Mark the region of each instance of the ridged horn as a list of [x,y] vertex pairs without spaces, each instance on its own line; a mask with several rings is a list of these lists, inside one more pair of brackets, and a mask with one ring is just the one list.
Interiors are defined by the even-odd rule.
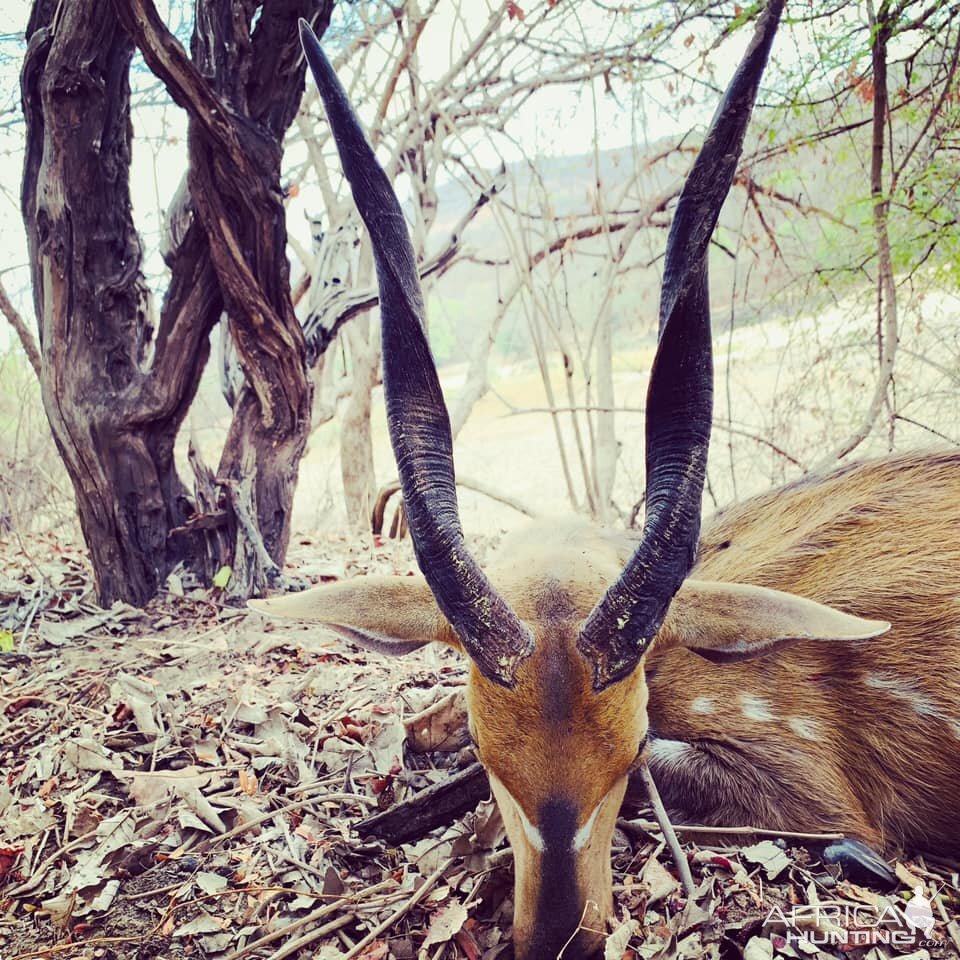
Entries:
[[600,691],[633,671],[661,625],[671,601],[693,566],[700,527],[701,504],[712,419],[713,374],[707,269],[708,246],[722,206],[732,184],[756,95],[785,1],[769,0],[757,23],[754,36],[712,120],[707,136],[683,187],[668,238],[660,301],[658,346],[651,372],[646,408],[646,488],[643,540],[619,577],[595,607],[581,629],[577,647],[593,664],[593,689]]
[[389,433],[397,463],[405,507],[418,564],[440,608],[475,664],[487,678],[509,688],[514,685],[516,668],[533,650],[533,636],[493,587],[466,547],[459,519],[449,418],[424,328],[424,306],[416,260],[403,213],[388,178],[375,157],[343,89],[307,21],[300,20],[300,34],[304,52],[318,87],[357,208],[370,234],[378,278],[383,352],[383,375]]

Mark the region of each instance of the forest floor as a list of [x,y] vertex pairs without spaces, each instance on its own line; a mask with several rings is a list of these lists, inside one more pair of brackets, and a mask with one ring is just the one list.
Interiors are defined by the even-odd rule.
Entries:
[[[454,706],[465,668],[452,651],[424,650],[397,661],[358,651],[315,629],[275,624],[226,603],[218,590],[172,588],[144,611],[119,605],[106,612],[94,604],[89,566],[82,549],[49,536],[0,544],[0,957],[4,960],[43,958],[274,960],[315,957],[325,960],[510,959],[513,866],[500,821],[491,802],[414,843],[397,846],[357,837],[356,823],[443,779],[472,757],[448,736],[458,719],[444,714],[432,733],[411,744],[404,720],[440,702]],[[626,810],[612,850],[618,927],[607,942],[606,960],[665,957],[828,958],[960,957],[960,866],[920,859],[892,864],[899,886],[886,892],[821,864],[813,844],[733,834],[720,846],[683,834],[698,892],[684,898],[660,834],[636,826],[642,810]],[[413,568],[407,546],[332,536],[297,541],[291,549],[291,572],[309,581],[330,580],[366,571],[406,573]],[[936,925],[922,945],[899,919],[917,885],[934,905]],[[766,922],[773,909],[800,917],[795,928]]]

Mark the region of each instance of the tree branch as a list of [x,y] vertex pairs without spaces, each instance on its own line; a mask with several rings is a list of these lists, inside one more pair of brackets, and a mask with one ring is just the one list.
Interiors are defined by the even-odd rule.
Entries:
[[[377,306],[379,302],[379,294],[375,286],[360,290],[350,291],[340,288],[334,289],[303,322],[303,329],[308,348],[308,358],[312,366],[335,340],[341,328],[351,319]],[[503,189],[502,170],[500,175],[483,191],[456,224],[443,248],[421,263],[419,271],[421,281],[433,276],[441,276],[454,265],[461,250],[464,231],[485,205]]]
[[883,177],[886,128],[889,118],[889,107],[887,77],[887,46],[892,34],[892,24],[889,18],[889,0],[883,0],[875,14],[872,0],[868,0],[867,7],[872,33],[871,49],[874,89],[870,180],[874,233],[877,246],[878,274],[876,282],[877,314],[877,337],[879,357],[879,373],[871,403],[861,423],[855,431],[817,464],[815,470],[826,468],[851,453],[868,437],[888,398],[893,376],[898,340],[898,319],[897,296],[889,231],[890,195],[885,189]]
[[25,352],[28,360],[39,380],[42,370],[42,363],[39,348],[35,337],[11,302],[0,279],[0,309],[16,333]]

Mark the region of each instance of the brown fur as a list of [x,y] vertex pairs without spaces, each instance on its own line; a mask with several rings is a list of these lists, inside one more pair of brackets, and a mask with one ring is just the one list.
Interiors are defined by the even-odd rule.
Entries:
[[[471,667],[468,693],[473,734],[500,805],[515,854],[516,894],[515,941],[520,960],[555,956],[582,918],[595,929],[611,908],[610,841],[627,778],[650,726],[650,762],[667,803],[682,821],[804,830],[838,830],[888,848],[902,844],[942,852],[960,852],[960,828],[954,812],[960,777],[960,453],[900,456],[841,468],[825,478],[800,482],[733,507],[705,526],[695,571],[675,599],[645,664],[626,679],[594,694],[587,663],[575,647],[579,626],[633,551],[631,539],[578,522],[539,524],[503,544],[487,574],[517,615],[535,631],[536,651],[520,665],[512,691],[493,684]],[[267,612],[316,620],[377,649],[401,652],[431,640],[457,645],[419,578],[364,578],[257,604]],[[570,960],[596,947],[597,938],[582,933],[563,953]],[[593,826],[579,850],[561,830],[587,829],[596,810]],[[706,657],[739,660],[718,666]]]
[[[960,831],[955,806],[960,790],[960,453],[901,456],[844,467],[819,481],[806,480],[748,501],[719,514],[704,530],[694,577],[750,583],[789,591],[864,617],[889,619],[890,634],[854,645],[799,643],[770,658],[716,667],[690,651],[675,649],[648,657],[650,724],[660,737],[693,743],[694,759],[683,768],[670,763],[654,766],[660,787],[679,818],[712,824],[748,824],[781,829],[840,830],[887,848],[903,846],[939,852],[960,853]],[[737,706],[744,693],[770,702],[774,720],[750,723]],[[790,718],[812,718],[823,733],[816,741],[799,738],[789,725]],[[698,694],[713,698],[720,709],[707,717],[690,712],[691,702]],[[868,684],[870,678],[880,678],[886,689]]]

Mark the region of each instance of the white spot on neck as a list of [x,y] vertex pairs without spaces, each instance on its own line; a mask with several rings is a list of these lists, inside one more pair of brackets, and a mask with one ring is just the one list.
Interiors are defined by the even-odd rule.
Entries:
[[788,719],[788,725],[792,731],[802,738],[811,741],[816,741],[820,739],[820,724],[815,720],[810,718],[796,717],[792,717]]
[[650,737],[647,756],[651,764],[673,766],[685,764],[694,750],[689,743],[683,741]]
[[770,702],[760,697],[748,694],[741,694],[738,698],[740,702],[743,715],[748,719],[758,722],[768,722],[773,720],[774,716]]
[[700,715],[708,715],[714,713],[715,707],[715,699],[705,696],[698,696],[692,702],[690,708],[691,712]]
[[960,723],[950,711],[936,702],[925,692],[909,681],[890,673],[875,673],[867,676],[864,681],[868,687],[879,690],[904,703],[919,717],[935,719],[947,725],[955,737],[960,738]]

